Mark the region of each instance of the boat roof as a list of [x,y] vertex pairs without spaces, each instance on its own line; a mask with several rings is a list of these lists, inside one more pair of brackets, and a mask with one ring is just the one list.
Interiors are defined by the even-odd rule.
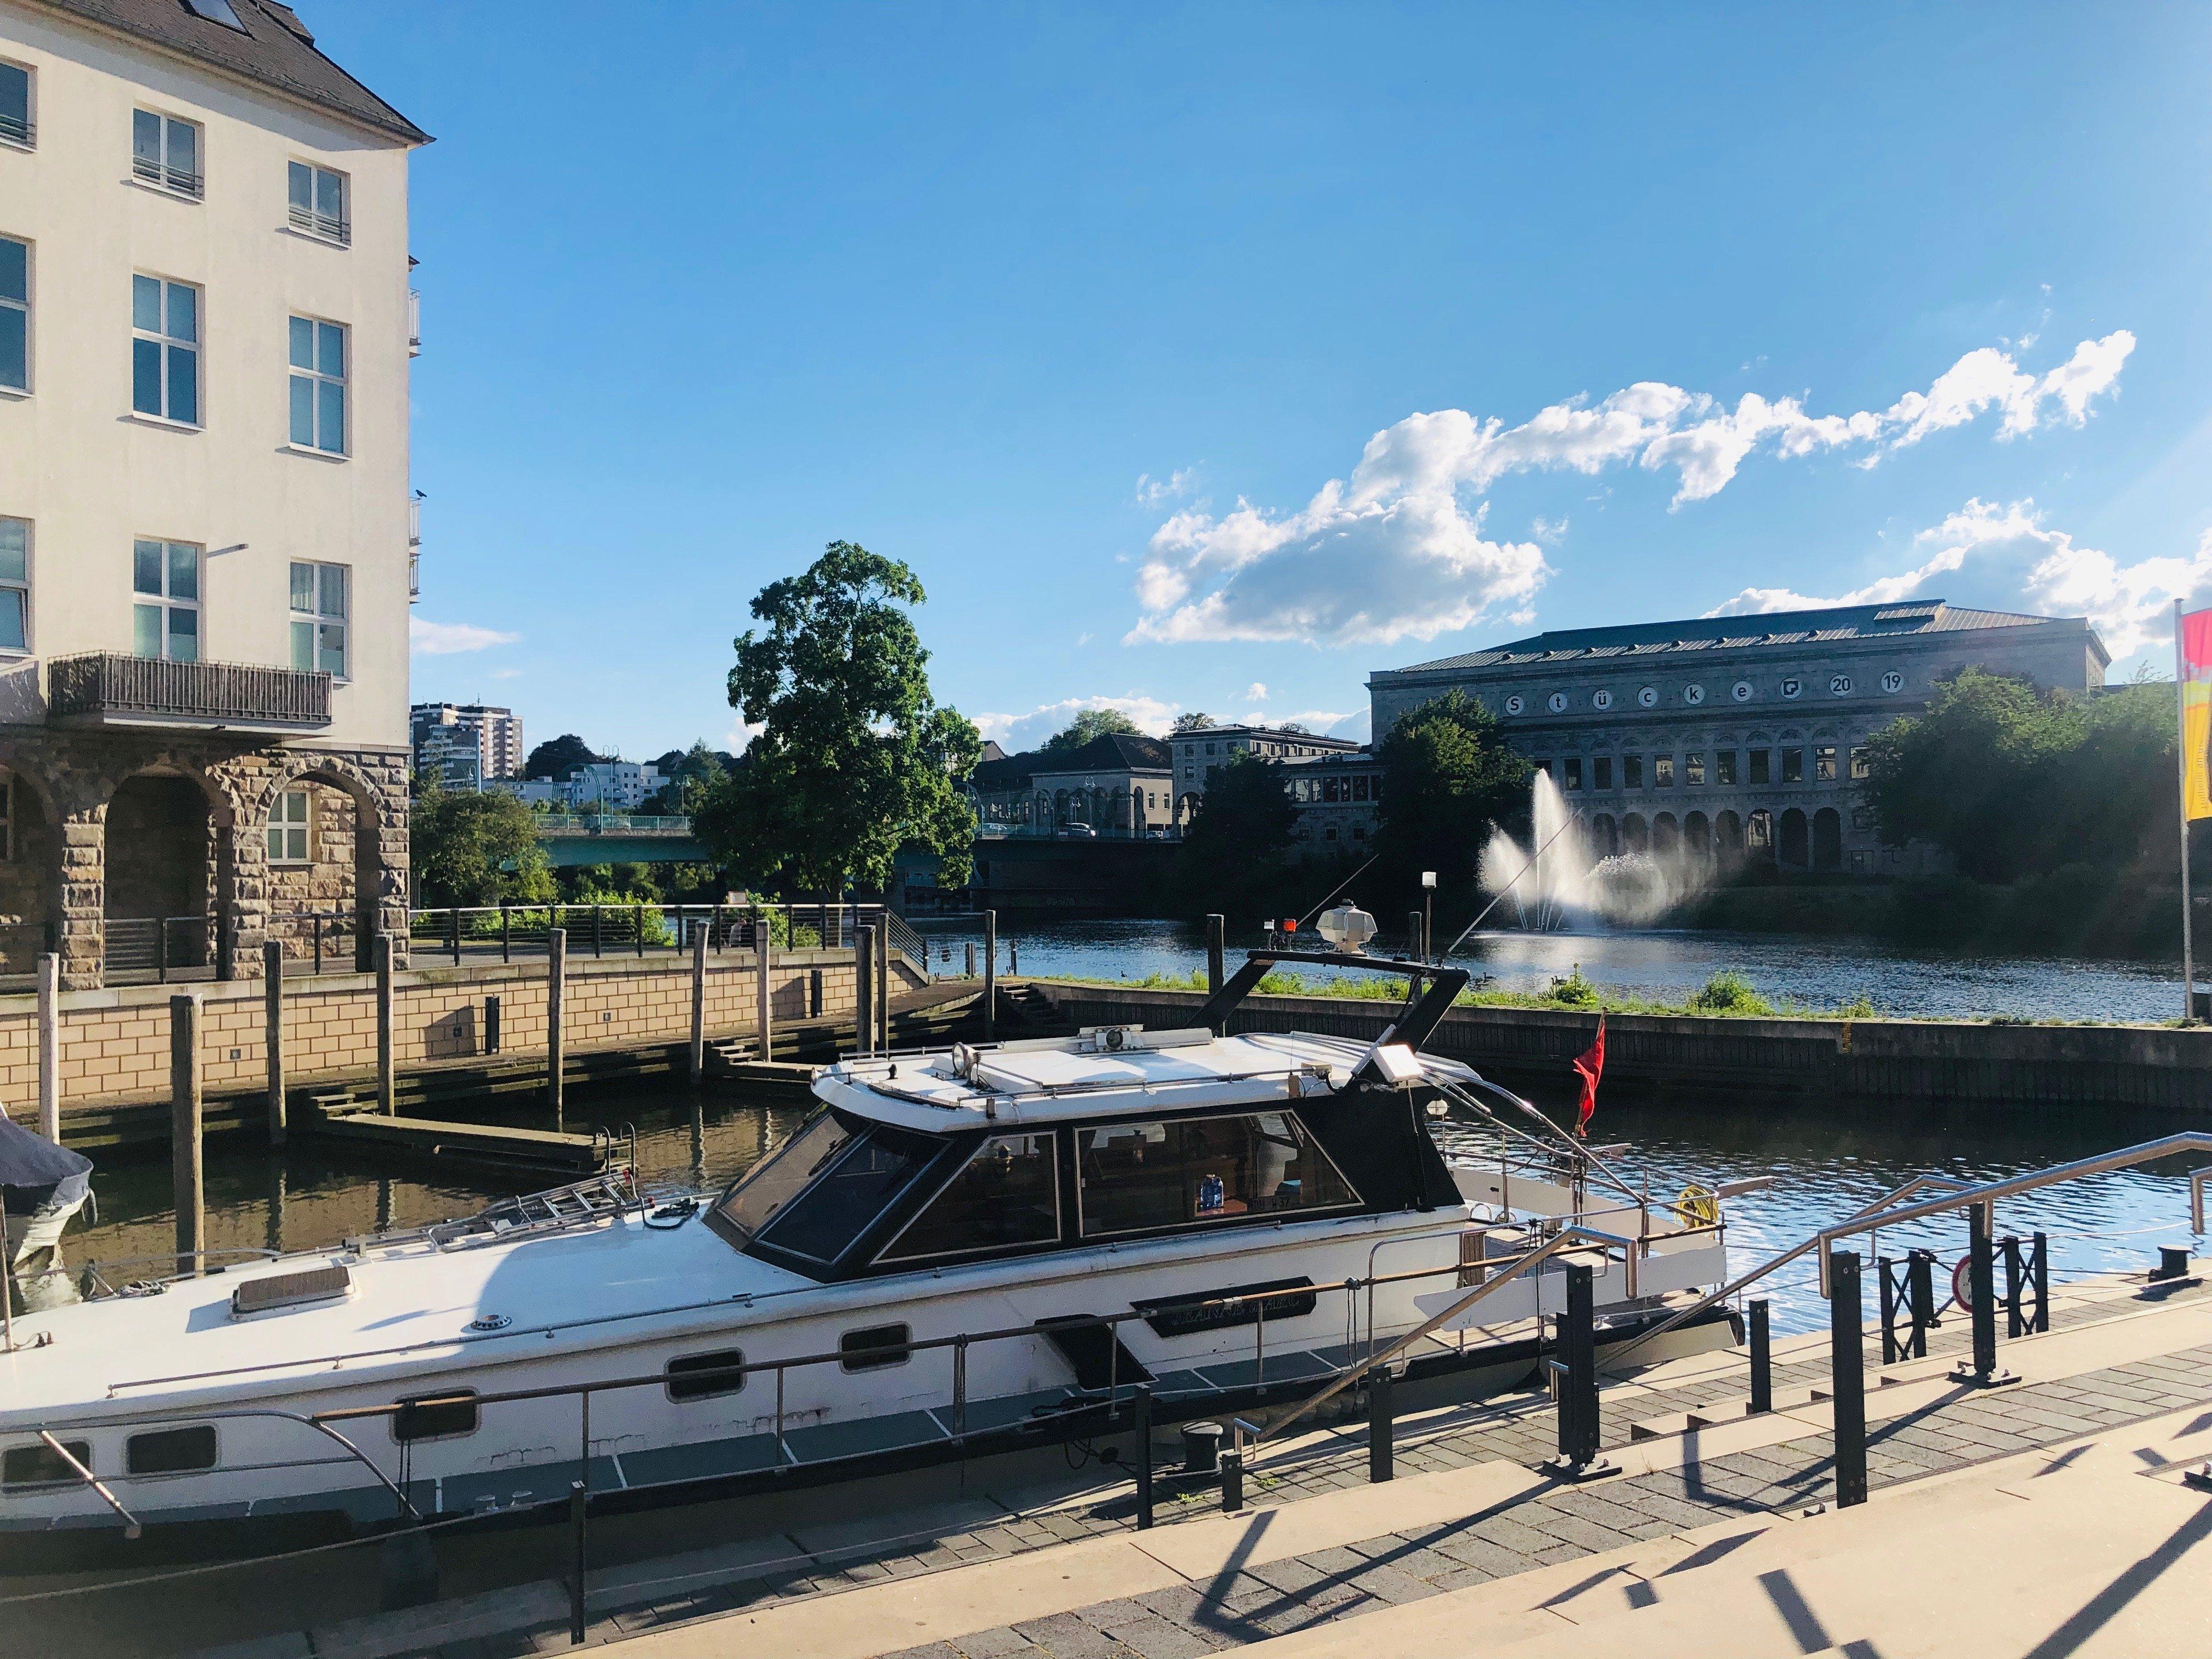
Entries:
[[[815,1094],[826,1103],[875,1121],[939,1135],[1000,1125],[1042,1127],[1115,1117],[1151,1116],[1212,1108],[1312,1100],[1343,1091],[1373,1046],[1355,1040],[1307,1032],[1218,1035],[1202,1028],[1156,1031],[1131,1026],[1091,1028],[1077,1036],[849,1060],[828,1068],[816,1079]],[[1473,1075],[1459,1063],[1422,1054],[1423,1068],[1456,1079]]]

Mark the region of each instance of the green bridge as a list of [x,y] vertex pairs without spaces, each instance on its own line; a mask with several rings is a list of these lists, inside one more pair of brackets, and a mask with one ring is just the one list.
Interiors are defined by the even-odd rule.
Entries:
[[689,817],[616,814],[558,815],[540,814],[533,828],[553,866],[568,867],[621,863],[662,864],[708,861],[709,854],[696,837]]

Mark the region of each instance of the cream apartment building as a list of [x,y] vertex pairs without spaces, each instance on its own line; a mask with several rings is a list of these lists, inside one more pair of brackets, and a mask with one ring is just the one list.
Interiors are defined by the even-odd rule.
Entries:
[[0,972],[25,973],[37,951],[58,951],[70,988],[150,970],[257,974],[264,938],[307,939],[319,912],[362,949],[382,926],[404,939],[410,573],[409,156],[428,137],[320,53],[302,20],[275,0],[0,0]]

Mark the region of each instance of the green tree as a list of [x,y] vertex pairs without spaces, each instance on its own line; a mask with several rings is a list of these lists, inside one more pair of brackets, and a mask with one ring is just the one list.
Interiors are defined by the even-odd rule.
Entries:
[[655,763],[667,781],[643,803],[641,810],[647,814],[684,816],[696,811],[711,793],[714,785],[726,769],[721,757],[702,740],[696,740],[688,751],[670,751]]
[[417,899],[431,906],[496,904],[502,900],[538,902],[556,896],[547,859],[533,831],[534,814],[514,796],[499,792],[470,793],[447,792],[433,781],[414,799],[410,817],[410,862]]
[[955,786],[981,759],[981,738],[971,721],[933,701],[923,648],[907,608],[924,603],[922,585],[905,564],[837,541],[804,574],[770,584],[751,602],[751,614],[766,627],[737,637],[728,700],[758,732],[737,767],[715,781],[694,815],[695,830],[725,865],[750,881],[835,896],[850,883],[879,890],[889,883],[893,856],[902,845],[915,842],[938,853],[947,884],[964,885],[971,863],[975,815]]
[[1177,853],[1175,884],[1180,908],[1194,915],[1216,911],[1243,920],[1274,914],[1284,909],[1297,813],[1286,788],[1283,765],[1248,752],[1238,752],[1212,775]]
[[1067,727],[1047,741],[1042,751],[1051,754],[1066,753],[1081,748],[1101,737],[1139,732],[1137,725],[1127,715],[1113,708],[1096,708],[1079,711]]
[[1376,850],[1385,866],[1385,887],[1403,896],[1417,895],[1419,872],[1434,870],[1443,890],[1473,881],[1479,854],[1492,823],[1519,823],[1527,818],[1533,767],[1507,745],[1494,715],[1455,690],[1401,715],[1378,749],[1385,775]]
[[1172,730],[1176,732],[1202,729],[1216,723],[1212,716],[1203,712],[1191,711],[1177,714],[1172,724]]
[[592,751],[580,736],[569,732],[537,744],[529,754],[524,769],[525,780],[565,781],[574,770],[586,765],[597,763],[607,758]]

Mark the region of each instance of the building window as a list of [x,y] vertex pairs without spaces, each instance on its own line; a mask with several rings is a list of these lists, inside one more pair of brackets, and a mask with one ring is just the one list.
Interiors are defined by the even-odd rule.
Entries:
[[200,549],[190,544],[141,539],[134,543],[134,652],[138,657],[188,662],[200,660]]
[[1816,781],[1831,782],[1836,781],[1837,749],[1835,745],[1817,745],[1814,750],[1814,777]]
[[133,173],[137,179],[179,194],[198,199],[202,194],[203,180],[200,170],[201,132],[195,124],[146,109],[133,112]]
[[1692,753],[1685,756],[1685,784],[1689,787],[1702,787],[1705,782],[1705,757],[1701,753]]
[[289,321],[290,404],[290,442],[296,447],[335,454],[346,453],[346,329],[341,325],[295,316]]
[[1764,808],[1753,811],[1747,822],[1746,831],[1747,847],[1755,849],[1766,849],[1772,846],[1772,819],[1770,812]]
[[1872,775],[1869,750],[1864,746],[1853,746],[1849,752],[1850,777],[1855,781],[1865,781]]
[[0,651],[20,652],[28,650],[31,556],[31,525],[27,520],[0,517]]
[[1367,775],[1362,774],[1354,775],[1350,781],[1352,787],[1352,799],[1358,802],[1368,799],[1369,779]]
[[341,244],[349,242],[349,223],[347,208],[348,180],[344,173],[294,160],[288,164],[289,218],[292,227]]
[[349,570],[347,566],[295,561],[290,564],[289,589],[291,658],[293,668],[304,672],[324,671],[338,679],[347,678]]
[[1660,756],[1654,758],[1654,787],[1667,788],[1674,787],[1674,757],[1670,756]]
[[1380,803],[1383,799],[1384,774],[1378,773],[1372,775],[1370,782],[1370,797],[1372,801]]
[[133,277],[133,406],[136,412],[197,426],[200,422],[198,361],[199,290],[189,285],[143,274]]
[[1334,777],[1322,779],[1322,801],[1333,804],[1340,801],[1340,781]]
[[29,341],[30,337],[29,247],[26,242],[0,236],[0,388],[26,392],[29,388]]
[[1582,762],[1579,757],[1569,757],[1563,761],[1563,788],[1571,791],[1578,791],[1583,787]]
[[1717,783],[1724,786],[1733,786],[1738,782],[1736,750],[1717,751],[1716,757]]
[[27,149],[33,145],[35,134],[32,106],[32,72],[27,67],[0,61],[0,141]]
[[1749,750],[1749,782],[1753,785],[1763,785],[1771,782],[1770,751],[1763,750]]
[[1644,787],[1643,758],[1640,755],[1622,756],[1622,787],[1626,789],[1639,789]]
[[1610,757],[1597,757],[1593,759],[1594,788],[1600,790],[1608,790],[1613,787],[1612,760]]
[[668,1361],[665,1369],[667,1396],[673,1401],[682,1402],[738,1393],[745,1386],[744,1352],[732,1349],[680,1357]]
[[1781,750],[1782,772],[1781,781],[1786,784],[1803,782],[1803,750],[1798,747]]
[[271,864],[303,865],[311,862],[310,836],[312,816],[310,793],[305,789],[289,789],[280,792],[272,805],[266,830],[268,860]]

